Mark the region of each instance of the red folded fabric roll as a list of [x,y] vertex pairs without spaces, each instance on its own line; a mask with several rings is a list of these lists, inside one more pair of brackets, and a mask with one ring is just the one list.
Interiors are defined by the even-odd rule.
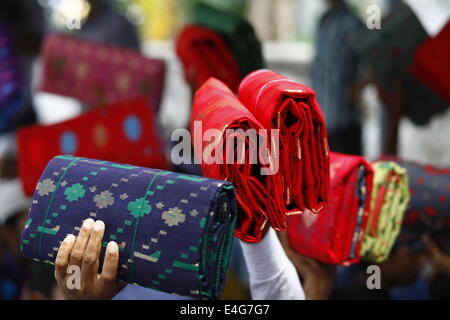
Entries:
[[165,149],[157,130],[156,122],[153,111],[145,97],[134,100],[91,111],[71,120],[48,126],[36,125],[23,128],[17,132],[19,173],[25,193],[31,197],[41,174],[47,163],[55,156],[61,154],[67,154],[104,160],[168,170],[169,166],[165,154]]
[[[282,196],[282,183],[280,174],[267,175],[261,174],[261,170],[269,165],[271,155],[267,135],[260,123],[239,101],[226,85],[216,79],[210,79],[202,85],[195,95],[191,119],[191,133],[194,137],[194,149],[198,159],[203,159],[201,167],[205,176],[233,182],[236,188],[238,202],[240,207],[238,223],[235,232],[236,236],[248,242],[257,242],[261,240],[263,230],[267,222],[278,231],[286,228],[285,208]],[[212,139],[206,135],[210,129],[218,130],[219,137]],[[237,145],[245,145],[244,160],[239,155]],[[236,160],[240,159],[245,161],[234,161],[234,163],[226,164],[227,157],[236,155]],[[248,129],[253,129],[256,136],[245,135]],[[231,134],[227,129],[242,129]],[[213,161],[215,159],[222,159],[222,164]],[[214,152],[206,151],[213,146]],[[201,130],[197,127],[201,124]]]
[[191,87],[195,90],[199,88],[205,81],[212,77],[219,79],[235,92],[237,92],[240,80],[239,67],[230,50],[220,35],[208,29],[192,25],[184,28],[177,39],[176,48],[176,52],[184,67],[184,72],[186,80]]
[[92,107],[97,107],[130,100],[143,96],[148,96],[152,107],[159,111],[165,75],[165,63],[161,60],[146,58],[137,51],[96,43],[71,36],[52,34],[46,37],[43,47],[43,75],[40,90],[65,96],[76,98]]
[[323,116],[315,97],[315,93],[311,88],[297,83],[269,70],[259,70],[248,75],[242,82],[239,89],[239,99],[266,129],[279,129],[280,141],[280,166],[284,188],[284,199],[288,212],[295,213],[303,212],[305,208],[317,213],[323,208],[327,200],[329,185],[329,155],[327,134]]
[[413,62],[411,66],[411,71],[417,78],[425,83],[446,101],[450,104],[450,78],[447,76],[450,69],[450,20],[436,37],[430,38],[422,45],[418,49],[415,54]]
[[339,154],[332,152],[330,158],[331,181],[330,186],[330,199],[320,214],[315,214],[309,211],[302,214],[288,217],[288,235],[291,247],[297,252],[301,254],[329,264],[347,265],[361,261],[360,250],[369,212],[373,179],[373,168],[363,157]]

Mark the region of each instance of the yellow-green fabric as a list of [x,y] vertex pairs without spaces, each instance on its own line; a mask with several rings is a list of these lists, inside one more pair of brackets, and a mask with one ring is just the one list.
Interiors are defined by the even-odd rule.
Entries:
[[[406,169],[405,169],[393,162],[377,162],[373,164],[374,176],[371,204],[368,223],[366,229],[361,250],[361,255],[364,259],[372,262],[379,263],[387,259],[392,248],[400,231],[403,217],[408,205],[410,199],[408,178]],[[377,210],[377,202],[380,204],[379,209]]]

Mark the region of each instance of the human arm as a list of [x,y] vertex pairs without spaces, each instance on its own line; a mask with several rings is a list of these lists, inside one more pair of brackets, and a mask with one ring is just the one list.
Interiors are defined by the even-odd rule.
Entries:
[[305,295],[301,283],[294,266],[287,256],[274,230],[270,228],[260,243],[248,243],[240,241],[250,277],[250,288],[252,299],[259,300],[305,300]]
[[289,241],[286,232],[280,232],[279,237],[282,245],[288,257],[292,262],[296,268],[302,280],[306,299],[311,300],[324,300],[329,298],[331,291],[336,270],[334,266],[325,264],[308,257],[299,254],[292,250],[289,244]]

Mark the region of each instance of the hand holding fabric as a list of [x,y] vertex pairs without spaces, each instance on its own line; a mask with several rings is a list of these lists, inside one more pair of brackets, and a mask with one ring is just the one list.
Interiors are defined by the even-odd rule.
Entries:
[[[105,227],[104,223],[99,220],[95,222],[91,219],[86,219],[77,238],[73,235],[68,235],[61,244],[55,263],[55,278],[66,299],[110,299],[125,287],[126,283],[116,279],[118,269],[119,255],[119,249],[117,243],[113,241],[109,242],[107,247],[101,274],[98,273],[99,265],[99,259]],[[72,274],[68,272],[68,268],[81,270],[81,272]],[[77,275],[82,277],[76,280]]]

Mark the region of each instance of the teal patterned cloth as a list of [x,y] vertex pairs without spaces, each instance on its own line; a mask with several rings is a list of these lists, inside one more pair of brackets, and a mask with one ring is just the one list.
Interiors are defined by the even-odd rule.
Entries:
[[103,261],[105,247],[110,240],[118,242],[120,254],[118,279],[149,288],[196,298],[217,299],[223,291],[232,245],[233,233],[237,215],[234,187],[231,183],[212,179],[164,171],[69,156],[59,156],[50,161],[37,185],[26,225],[22,235],[21,248],[24,255],[35,260],[53,264],[60,244],[67,234],[78,234],[83,221],[88,218],[104,221],[106,227],[100,261]]

